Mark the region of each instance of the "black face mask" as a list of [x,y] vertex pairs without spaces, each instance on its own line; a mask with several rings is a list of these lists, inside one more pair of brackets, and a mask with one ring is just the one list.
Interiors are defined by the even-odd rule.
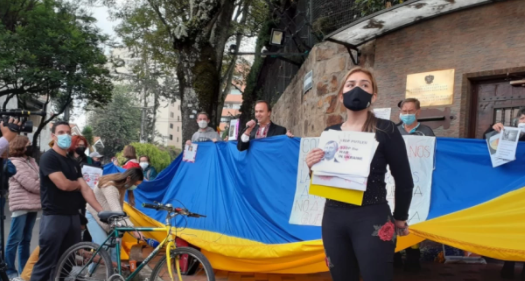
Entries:
[[363,110],[367,108],[371,105],[372,95],[361,88],[356,86],[356,87],[349,91],[343,94],[343,102],[345,107],[350,110],[355,111],[359,111]]
[[85,154],[86,147],[84,147],[80,146],[76,148],[75,151],[78,155],[82,156],[86,155]]
[[25,155],[31,157],[33,156],[33,148],[32,146],[28,146],[27,148],[26,146],[26,150]]

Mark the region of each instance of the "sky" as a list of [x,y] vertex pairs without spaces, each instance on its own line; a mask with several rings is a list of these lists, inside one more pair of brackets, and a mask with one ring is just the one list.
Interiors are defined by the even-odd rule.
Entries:
[[[112,37],[115,41],[120,42],[119,38],[114,31],[114,27],[116,27],[121,21],[116,21],[110,18],[109,12],[107,7],[100,5],[101,6],[91,7],[87,8],[91,11],[93,17],[97,19],[96,25],[103,33],[108,35]],[[76,109],[71,116],[71,122],[76,124],[82,129],[86,124],[86,114],[80,109]],[[253,52],[255,48],[255,38],[250,38],[242,41],[239,52]],[[244,58],[253,63],[253,56],[247,56]],[[109,53],[109,48],[106,48],[106,53],[110,54]],[[78,108],[82,108],[82,106],[75,105]],[[228,49],[229,44],[227,44]]]

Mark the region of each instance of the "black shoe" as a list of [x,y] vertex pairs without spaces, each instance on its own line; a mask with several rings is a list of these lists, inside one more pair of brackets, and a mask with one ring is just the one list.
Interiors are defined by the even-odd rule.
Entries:
[[410,272],[418,272],[421,270],[420,255],[420,251],[421,250],[417,249],[408,248],[406,250],[405,271]]
[[400,252],[398,252],[394,254],[394,261],[393,259],[394,268],[403,268],[403,263],[402,256]]
[[514,278],[514,274],[515,262],[507,262],[507,260],[504,264],[500,273],[502,278],[505,279],[512,279]]

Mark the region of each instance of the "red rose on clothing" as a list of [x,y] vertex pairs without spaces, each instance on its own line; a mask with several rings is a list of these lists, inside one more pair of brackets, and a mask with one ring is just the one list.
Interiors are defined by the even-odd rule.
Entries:
[[381,240],[386,241],[390,241],[393,239],[394,235],[395,227],[393,223],[389,221],[390,222],[385,223],[378,232],[378,235]]

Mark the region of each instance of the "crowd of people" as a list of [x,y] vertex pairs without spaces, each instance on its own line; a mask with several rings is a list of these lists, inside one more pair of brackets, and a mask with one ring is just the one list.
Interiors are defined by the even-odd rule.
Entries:
[[[102,167],[102,155],[97,152],[86,154],[90,143],[82,136],[72,135],[70,125],[65,122],[55,122],[51,128],[52,136],[51,148],[41,156],[38,165],[33,157],[32,144],[26,136],[19,136],[1,123],[0,154],[7,172],[4,178],[9,187],[9,209],[13,213],[5,252],[8,276],[12,280],[39,281],[51,279],[58,260],[67,248],[81,241],[92,241],[101,245],[108,237],[109,226],[99,220],[98,214],[102,211],[122,212],[126,194],[131,205],[135,204],[133,191],[145,180],[152,181],[158,176],[147,155],[137,156],[135,148],[129,144],[123,151],[125,172],[102,176],[94,189],[88,186],[81,171],[84,166]],[[400,254],[395,254],[395,236],[403,236],[409,233],[407,221],[414,186],[403,135],[434,136],[433,130],[420,122],[421,106],[417,99],[409,98],[400,102],[399,124],[376,117],[370,109],[381,95],[373,74],[367,69],[356,67],[346,74],[339,87],[337,99],[346,109],[346,120],[340,124],[329,126],[326,130],[365,132],[374,133],[379,144],[370,166],[370,173],[361,207],[329,199],[326,203],[322,224],[322,237],[328,265],[333,281],[366,280],[383,281],[392,280],[394,266],[404,266]],[[250,146],[250,141],[281,135],[294,136],[289,130],[271,121],[272,107],[267,101],[256,101],[255,106],[255,119],[247,122],[245,128],[238,136],[237,149],[245,152]],[[186,144],[223,141],[217,132],[209,126],[211,117],[205,112],[197,114],[198,130]],[[329,149],[314,149],[307,154],[306,163],[309,168],[328,157],[338,147],[330,145]],[[420,251],[417,245],[407,249],[404,265],[407,270],[420,270]],[[395,182],[395,209],[391,210],[386,200],[385,177],[388,165]],[[30,257],[30,245],[37,214],[42,212],[38,242],[39,246]],[[376,225],[388,225],[396,230],[388,241],[370,233]],[[516,126],[521,129],[520,141],[525,141],[525,108],[518,111]],[[511,278],[515,264],[507,261],[501,275]],[[504,128],[503,123],[492,124],[490,129],[499,132]],[[141,233],[135,231],[134,236],[138,239],[144,238]],[[111,252],[112,261],[116,261],[116,252]],[[18,255],[18,269],[14,266]],[[112,162],[118,165],[117,159],[113,157]],[[127,226],[134,225],[127,219]]]
[[[57,262],[63,252],[71,246],[81,241],[91,241],[102,244],[107,236],[108,226],[98,220],[98,213],[102,211],[123,211],[124,196],[127,191],[131,203],[134,204],[132,191],[144,180],[154,180],[157,175],[155,168],[151,166],[149,157],[145,154],[137,160],[135,149],[130,145],[125,147],[124,156],[127,160],[123,167],[127,172],[103,176],[99,180],[99,184],[91,189],[83,178],[82,166],[102,167],[102,155],[97,152],[87,153],[89,144],[85,137],[71,134],[71,126],[66,122],[55,122],[51,129],[53,139],[49,150],[42,155],[38,164],[33,157],[33,145],[27,137],[18,135],[2,125],[1,126],[3,136],[0,140],[0,151],[6,171],[3,178],[8,189],[8,200],[11,213],[11,225],[6,244],[5,257],[8,279],[13,280],[51,280]],[[38,212],[42,212],[37,248],[32,253],[30,248],[33,230]],[[139,233],[134,233],[139,240],[144,237]],[[112,259],[116,260],[114,252]]]

